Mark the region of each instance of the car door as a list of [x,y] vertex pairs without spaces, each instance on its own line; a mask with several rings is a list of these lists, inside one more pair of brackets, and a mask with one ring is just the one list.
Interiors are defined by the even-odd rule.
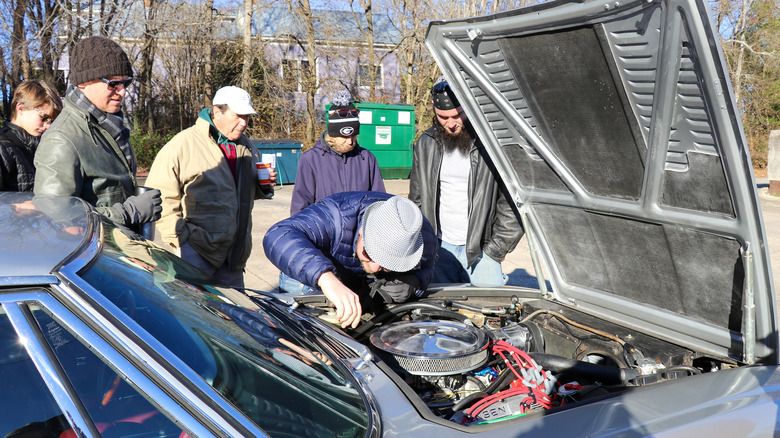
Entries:
[[13,437],[46,436],[65,438],[80,436],[144,436],[167,437],[214,436],[182,407],[180,400],[174,400],[149,378],[145,372],[121,354],[72,313],[43,291],[27,290],[22,292],[3,295],[0,313],[0,391],[7,396],[0,401],[0,434]]

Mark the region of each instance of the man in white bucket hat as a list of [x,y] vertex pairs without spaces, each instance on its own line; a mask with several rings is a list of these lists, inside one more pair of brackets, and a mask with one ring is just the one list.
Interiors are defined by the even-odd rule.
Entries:
[[343,327],[357,327],[362,313],[360,298],[355,292],[366,288],[375,276],[373,291],[379,293],[387,302],[403,302],[425,290],[432,278],[436,252],[438,248],[437,239],[432,227],[415,205],[406,198],[378,192],[343,192],[328,197],[306,208],[299,213],[272,226],[265,236],[263,243],[267,258],[284,273],[314,290],[319,289],[336,307],[336,316]]

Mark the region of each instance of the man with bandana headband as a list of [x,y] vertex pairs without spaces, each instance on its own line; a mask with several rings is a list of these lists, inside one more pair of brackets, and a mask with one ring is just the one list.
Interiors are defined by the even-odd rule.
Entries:
[[505,285],[509,277],[502,273],[501,264],[507,253],[514,249],[524,232],[503,188],[497,181],[497,172],[486,151],[477,137],[447,81],[441,77],[431,89],[434,111],[433,126],[422,134],[415,144],[410,181],[409,198],[419,206],[424,215],[435,228],[441,242],[432,283],[468,283],[484,287]]

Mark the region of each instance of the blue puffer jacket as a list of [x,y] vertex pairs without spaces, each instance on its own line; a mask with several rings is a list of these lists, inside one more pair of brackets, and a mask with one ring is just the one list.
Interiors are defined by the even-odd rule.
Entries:
[[[272,226],[263,239],[265,253],[269,260],[285,274],[312,287],[317,287],[316,283],[321,274],[327,271],[333,271],[347,287],[356,291],[366,284],[367,275],[355,253],[355,246],[364,211],[375,202],[389,199],[394,195],[378,192],[344,192],[327,197],[303,210],[299,213]],[[430,223],[424,219],[422,228],[424,247],[420,264],[414,272],[420,281],[420,289],[425,290],[432,279],[438,241]]]

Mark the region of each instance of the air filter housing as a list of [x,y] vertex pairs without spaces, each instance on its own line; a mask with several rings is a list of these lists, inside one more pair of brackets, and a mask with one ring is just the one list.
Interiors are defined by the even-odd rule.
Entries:
[[370,340],[373,346],[380,350],[380,355],[395,369],[414,375],[443,375],[456,374],[470,371],[484,364],[488,358],[487,346],[488,342],[486,335],[479,329],[459,322],[447,321],[427,321],[398,322],[391,324],[372,333]]

